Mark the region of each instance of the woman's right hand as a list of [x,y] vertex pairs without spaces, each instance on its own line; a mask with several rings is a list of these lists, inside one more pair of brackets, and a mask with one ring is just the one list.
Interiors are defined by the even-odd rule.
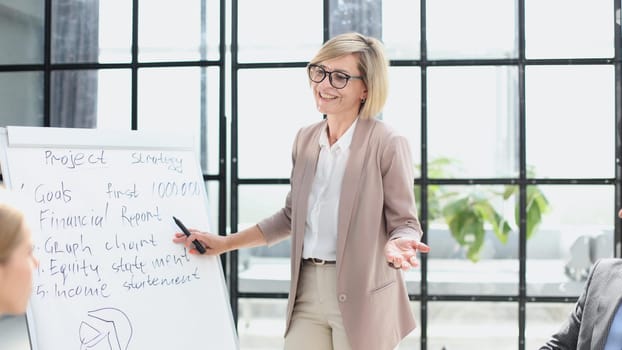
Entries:
[[205,255],[219,255],[228,251],[227,241],[227,237],[200,231],[195,229],[189,229],[191,235],[187,236],[183,233],[179,232],[175,233],[173,240],[174,243],[181,243],[188,249],[190,254],[201,255],[194,246],[192,242],[196,239],[205,247]]

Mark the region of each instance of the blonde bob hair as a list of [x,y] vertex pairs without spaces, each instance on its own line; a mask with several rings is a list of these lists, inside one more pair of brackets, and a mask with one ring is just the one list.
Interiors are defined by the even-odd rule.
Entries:
[[24,218],[22,213],[18,210],[4,203],[0,203],[0,265],[8,261],[16,247],[21,243],[24,238],[22,232]]
[[367,98],[362,103],[359,112],[359,117],[364,119],[373,118],[381,112],[387,99],[388,87],[388,62],[385,56],[383,44],[377,39],[354,32],[338,35],[327,41],[321,48],[309,64],[319,64],[325,61],[349,54],[353,54],[358,57],[358,68],[361,73],[362,79],[367,88]]

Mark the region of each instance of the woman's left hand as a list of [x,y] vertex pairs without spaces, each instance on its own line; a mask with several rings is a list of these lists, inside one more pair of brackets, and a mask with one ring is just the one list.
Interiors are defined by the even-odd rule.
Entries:
[[402,237],[387,241],[385,248],[385,255],[387,262],[397,269],[408,270],[411,268],[419,266],[416,254],[417,251],[424,253],[430,252],[429,246],[415,239],[406,237]]

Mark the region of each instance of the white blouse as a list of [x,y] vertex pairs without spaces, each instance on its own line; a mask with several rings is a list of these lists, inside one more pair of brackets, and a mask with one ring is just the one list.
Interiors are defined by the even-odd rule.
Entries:
[[350,151],[350,146],[358,117],[344,134],[330,147],[326,127],[320,135],[319,142],[320,152],[315,176],[308,201],[308,208],[304,239],[302,259],[311,258],[317,258],[327,260],[336,260],[338,211],[343,178]]

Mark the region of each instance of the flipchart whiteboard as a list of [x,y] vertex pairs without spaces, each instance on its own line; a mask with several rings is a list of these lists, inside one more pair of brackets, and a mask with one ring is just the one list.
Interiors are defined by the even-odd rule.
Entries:
[[209,230],[207,196],[192,137],[178,134],[152,134],[135,131],[101,131],[93,129],[78,129],[23,127],[0,128],[0,163],[5,186],[22,194],[28,206],[28,219],[40,264],[34,274],[33,291],[27,317],[31,345],[34,350],[71,350],[94,349],[117,350],[172,349],[238,349],[238,343],[220,258],[190,255],[183,246],[172,242],[173,232],[179,232],[171,217],[176,216],[188,227]]

